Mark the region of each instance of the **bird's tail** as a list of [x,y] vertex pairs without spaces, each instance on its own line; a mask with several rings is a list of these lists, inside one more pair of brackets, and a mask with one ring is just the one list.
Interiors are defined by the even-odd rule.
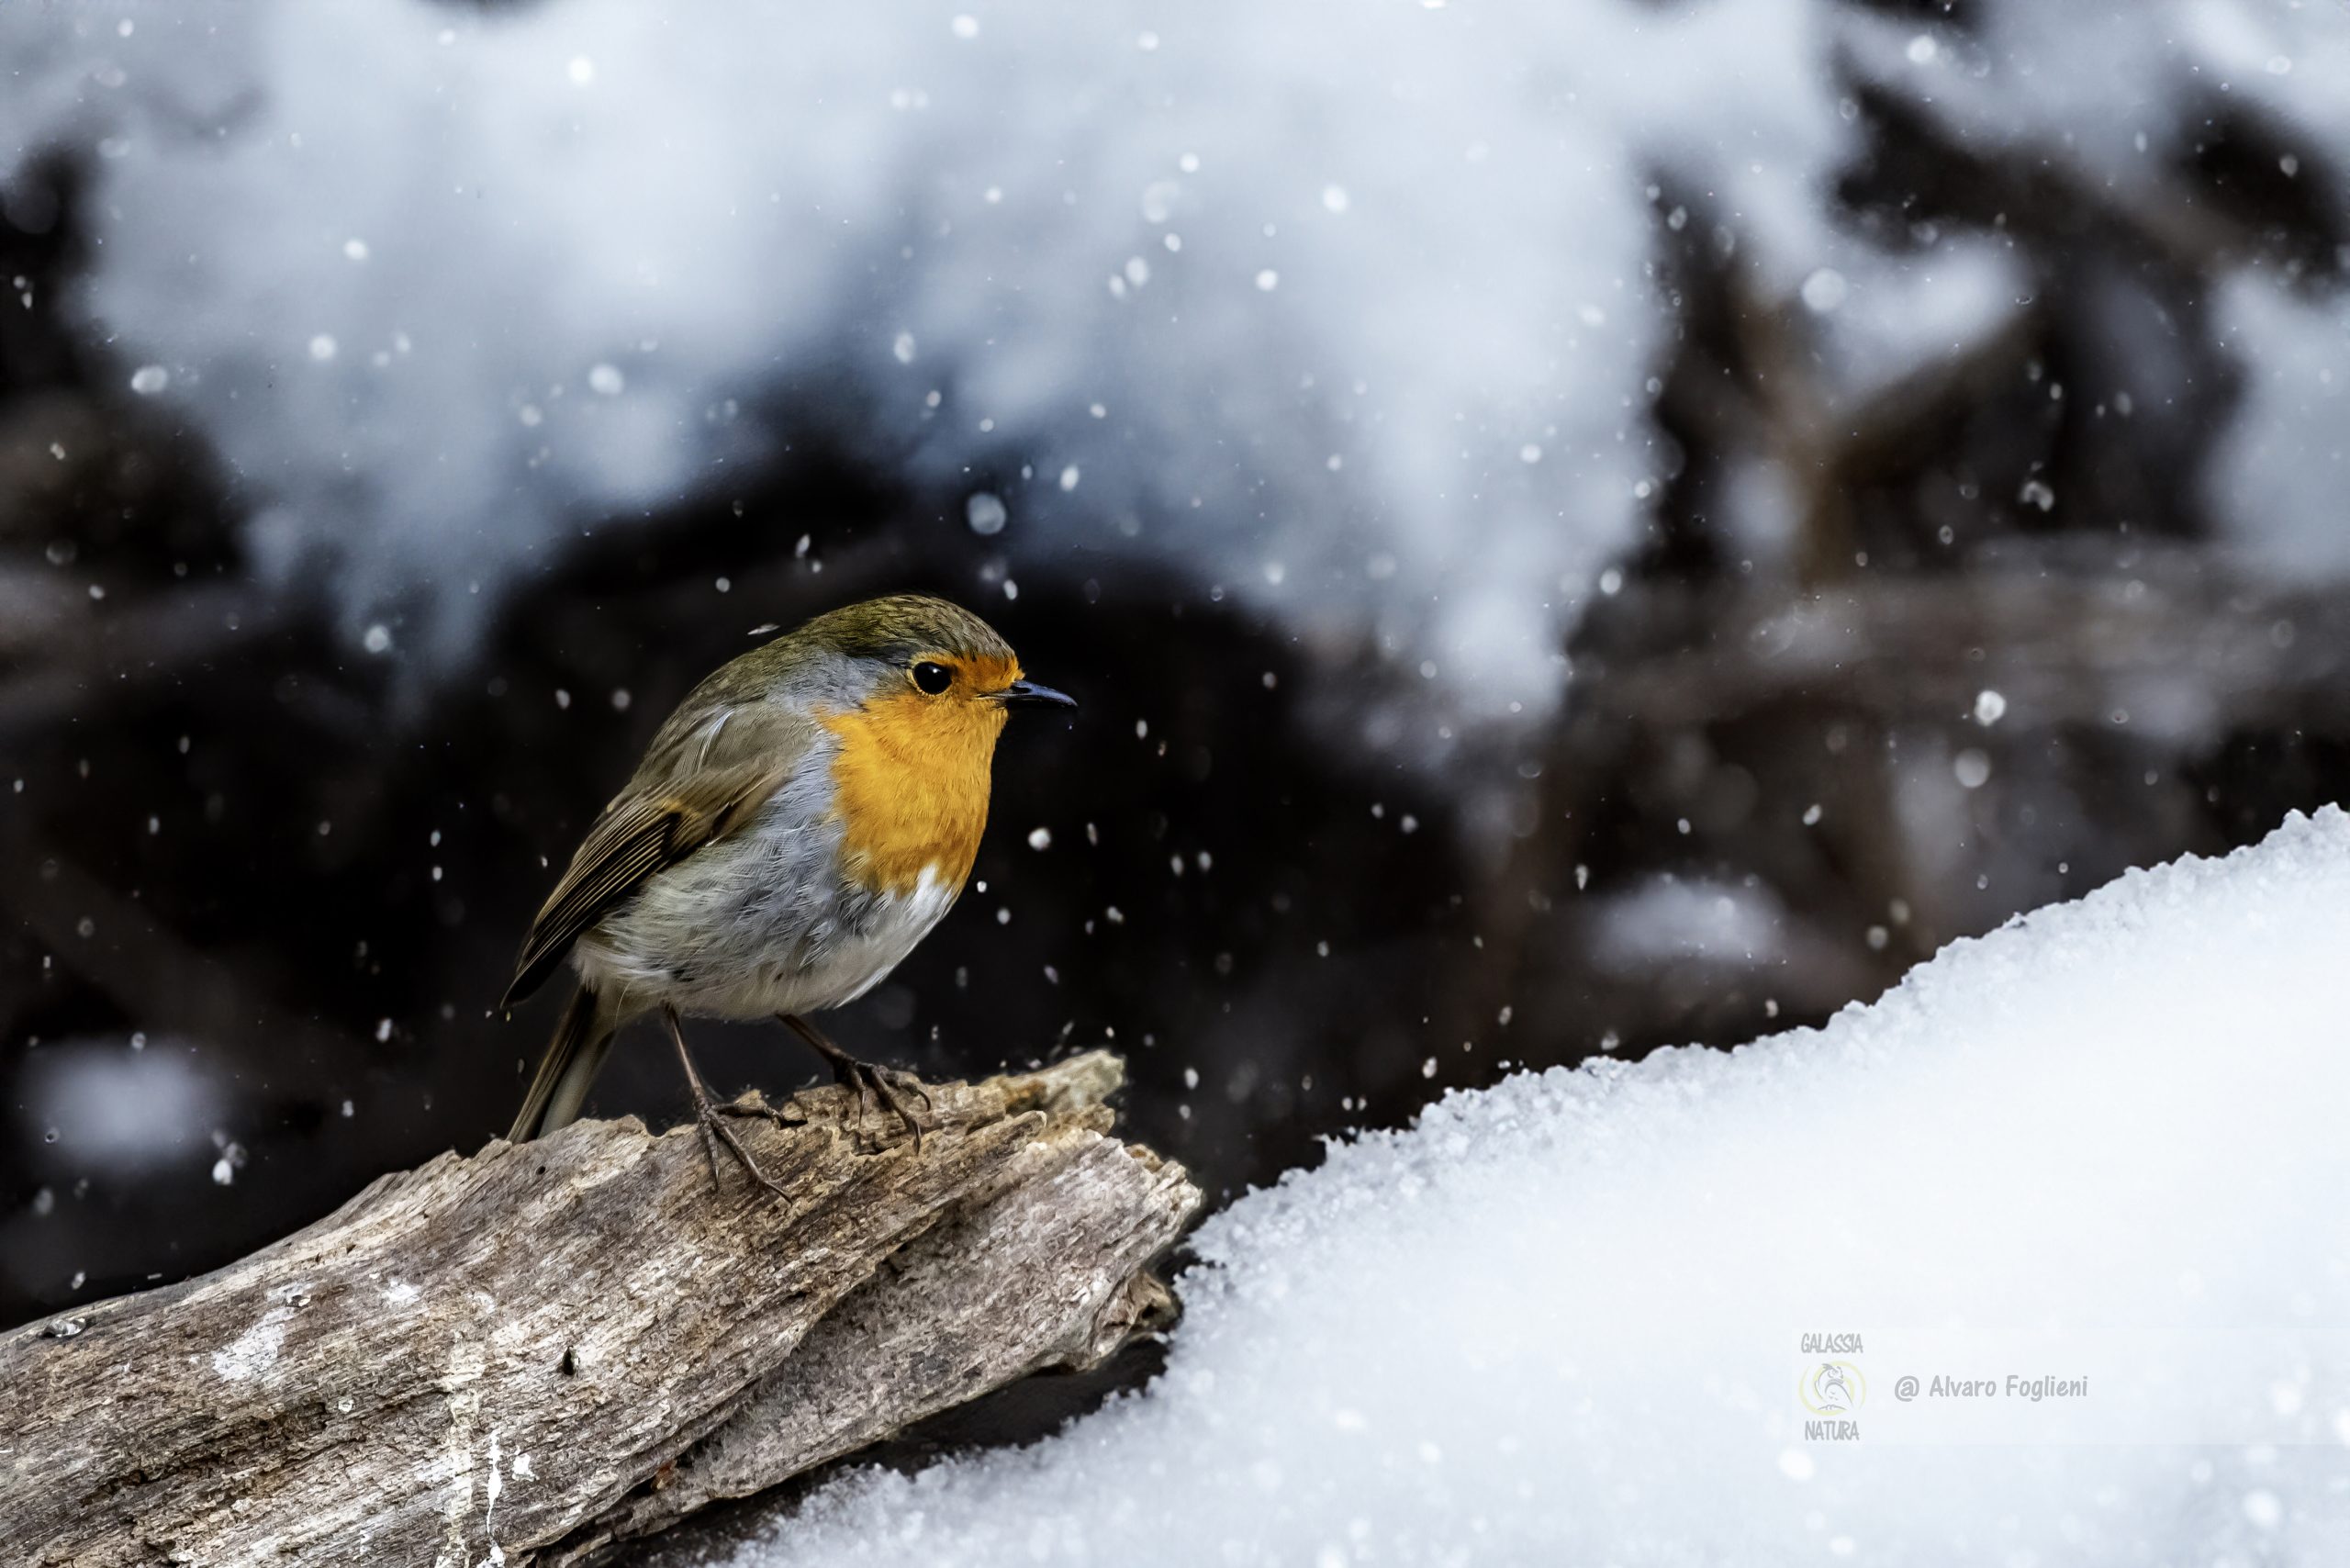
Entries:
[[577,988],[535,1070],[527,1094],[508,1137],[517,1143],[554,1132],[575,1120],[613,1041],[618,1023],[592,989],[583,984]]

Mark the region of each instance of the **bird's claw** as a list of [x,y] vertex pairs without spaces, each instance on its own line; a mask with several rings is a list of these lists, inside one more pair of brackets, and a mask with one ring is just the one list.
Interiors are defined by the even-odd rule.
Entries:
[[864,1124],[873,1115],[878,1101],[894,1114],[912,1136],[916,1153],[920,1154],[925,1124],[909,1108],[900,1092],[901,1086],[920,1096],[926,1109],[934,1105],[926,1087],[912,1074],[863,1061],[840,1047],[803,1018],[790,1014],[778,1014],[779,1019],[829,1063],[836,1084],[855,1089],[857,1098],[857,1126],[861,1141]]
[[921,1153],[925,1126],[907,1103],[900,1090],[908,1090],[920,1096],[926,1109],[934,1104],[925,1086],[912,1074],[845,1057],[834,1068],[837,1081],[856,1091],[858,1102],[858,1123],[860,1127],[875,1114],[877,1100],[900,1120],[912,1136],[916,1154]]
[[717,1149],[722,1142],[754,1181],[779,1199],[789,1199],[788,1191],[765,1172],[723,1118],[731,1114],[761,1114],[767,1108],[715,1104],[705,1099],[697,1103],[697,1121],[710,1164],[714,1186],[723,1187]]
[[764,1119],[780,1126],[790,1125],[800,1118],[788,1114],[788,1109],[769,1105],[761,1101],[737,1101],[712,1106],[714,1114],[724,1116]]

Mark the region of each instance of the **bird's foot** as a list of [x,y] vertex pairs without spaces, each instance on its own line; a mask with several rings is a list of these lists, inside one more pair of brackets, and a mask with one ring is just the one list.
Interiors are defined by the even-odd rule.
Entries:
[[664,1007],[663,1014],[685,1076],[714,1185],[722,1188],[717,1148],[722,1141],[754,1180],[778,1198],[788,1199],[787,1190],[766,1174],[723,1118],[730,1114],[758,1114],[753,1107],[716,1104],[694,1063],[685,1039],[680,1020],[674,1007]]
[[834,1064],[835,1081],[857,1091],[860,1124],[874,1115],[877,1100],[900,1120],[912,1136],[916,1154],[921,1152],[925,1125],[906,1102],[906,1092],[919,1096],[925,1109],[934,1105],[926,1087],[914,1075],[891,1068],[845,1057]]
[[717,1148],[722,1143],[753,1180],[780,1200],[789,1197],[787,1190],[764,1171],[726,1121],[729,1116],[765,1115],[779,1119],[779,1114],[763,1106],[716,1103],[705,1094],[697,1094],[696,1117],[715,1186],[723,1187]]
[[925,1086],[914,1075],[853,1057],[801,1016],[781,1014],[778,1018],[829,1063],[836,1083],[855,1090],[857,1095],[859,1128],[874,1114],[877,1102],[885,1106],[901,1122],[912,1137],[916,1153],[920,1153],[925,1124],[916,1116],[902,1096],[906,1091],[919,1095],[926,1109],[934,1104]]
[[724,1116],[763,1119],[779,1126],[797,1125],[805,1118],[791,1106],[778,1107],[766,1103],[763,1098],[713,1104],[715,1114]]

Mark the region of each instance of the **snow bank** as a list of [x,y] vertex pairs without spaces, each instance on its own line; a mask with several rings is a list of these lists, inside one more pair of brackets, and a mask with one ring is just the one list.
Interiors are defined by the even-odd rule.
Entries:
[[484,11],[397,0],[326,6],[263,0],[241,7],[38,6],[0,18],[0,169],[47,144],[96,145],[97,263],[81,303],[145,392],[183,409],[221,450],[261,514],[255,540],[279,569],[331,565],[350,602],[352,636],[387,618],[402,647],[463,639],[499,586],[583,526],[714,489],[795,432],[764,428],[757,399],[780,386],[823,390],[877,456],[955,496],[937,527],[1000,518],[1015,568],[1046,553],[1147,554],[1301,619],[1371,616],[1397,657],[1496,711],[1556,691],[1558,628],[1606,558],[1628,544],[1675,459],[1648,415],[1669,316],[1649,274],[1666,171],[1785,292],[1831,261],[1863,285],[1865,259],[1829,226],[1830,173],[1852,148],[1812,0],[1725,0],[1663,9],[1639,0],[1521,0],[1457,10],[1404,0],[1066,5],[764,8],[581,0]]
[[[829,1486],[733,1559],[739,1568],[848,1562],[1472,1563],[2332,1563],[2350,1560],[2349,1056],[2338,973],[2350,942],[2350,818],[2333,809],[2221,861],[2183,860],[1949,948],[1875,1005],[1727,1054],[1687,1049],[1449,1096],[1408,1134],[1370,1136],[1210,1221],[1163,1378],[1034,1449],[947,1462],[913,1477],[858,1473]],[[2086,1399],[1976,1405],[1897,1398],[1897,1375],[2069,1374],[2094,1368]],[[1823,1359],[1866,1386],[1852,1441],[1807,1439],[1803,1395]],[[1802,1353],[1804,1333],[1860,1335],[1860,1350]]]
[[[460,652],[498,589],[584,529],[729,487],[799,431],[771,426],[761,400],[787,388],[945,499],[937,528],[998,517],[1013,568],[1144,554],[1306,626],[1367,620],[1402,669],[1428,668],[1450,702],[1539,711],[1561,681],[1557,637],[1680,462],[1651,412],[1673,311],[1652,274],[1657,252],[1690,229],[1815,319],[1829,381],[1848,393],[1880,385],[1991,330],[2033,286],[2006,237],[1918,229],[1888,254],[1841,223],[1835,177],[1861,151],[1853,73],[1935,118],[1964,143],[2041,158],[2085,189],[2156,202],[2224,103],[2269,123],[2312,189],[2350,167],[2350,10],[2232,0],[2076,5],[1983,0],[1938,21],[1821,0],[1495,0],[1457,7],[1431,0],[1215,0],[807,8],[579,0],[485,9],[401,0],[173,6],[96,0],[0,8],[0,200],[39,219],[25,162],[52,145],[92,152],[93,268],[76,301],[134,387],[184,413],[240,477],[266,566],[334,572],[356,645]],[[2344,569],[2332,409],[2350,360],[2338,289],[2307,277],[2291,296],[2264,279],[2231,289],[2221,325],[2255,374],[2209,495],[2263,559]],[[1764,470],[1730,487],[1728,523],[1763,566],[1785,548],[1784,485]],[[2161,407],[2168,360],[2121,343],[2138,405]]]

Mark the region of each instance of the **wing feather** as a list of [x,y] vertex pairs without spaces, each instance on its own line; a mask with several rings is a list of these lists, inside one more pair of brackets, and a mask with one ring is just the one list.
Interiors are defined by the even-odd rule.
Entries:
[[811,720],[775,710],[722,708],[694,722],[666,724],[629,785],[599,816],[532,926],[500,1007],[507,1010],[534,991],[564,959],[577,938],[639,890],[647,879],[747,823],[793,773],[817,731]]

